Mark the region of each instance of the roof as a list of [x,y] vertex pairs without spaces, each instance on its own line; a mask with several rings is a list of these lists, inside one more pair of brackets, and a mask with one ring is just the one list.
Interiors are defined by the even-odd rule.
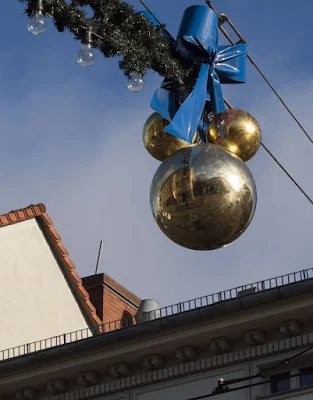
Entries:
[[88,319],[93,325],[100,325],[102,322],[98,316],[95,308],[89,298],[89,294],[83,286],[82,280],[77,273],[75,266],[69,257],[68,252],[61,241],[61,237],[55,229],[52,221],[46,212],[46,208],[44,204],[40,203],[36,205],[31,205],[25,208],[11,211],[6,214],[0,215],[0,228],[6,226],[25,221],[30,219],[35,218],[43,232],[46,239],[64,274],[71,288],[78,297],[79,303],[82,305]]
[[[163,344],[183,338],[182,331],[187,338],[190,345],[198,344],[199,336],[193,336],[197,342],[192,342],[188,332],[187,325],[197,330],[199,326],[204,327],[204,321],[209,325],[214,321],[219,324],[223,318],[229,320],[229,315],[235,316],[236,324],[241,324],[245,330],[250,329],[252,319],[259,320],[258,324],[262,325],[269,314],[263,310],[271,310],[272,316],[277,322],[277,315],[289,318],[298,315],[301,306],[303,315],[312,309],[313,277],[313,268],[258,282],[263,285],[264,289],[244,295],[238,296],[238,288],[227,291],[229,297],[214,301],[214,295],[209,295],[201,298],[195,299],[160,309],[160,318],[140,322],[131,326],[116,329],[115,324],[110,322],[105,324],[104,328],[100,334],[81,340],[81,335],[74,335],[70,337],[71,342],[48,348],[42,348],[38,351],[30,350],[25,354],[25,346],[21,346],[0,352],[0,378],[8,376],[22,370],[29,371],[43,367],[58,362],[71,359],[72,354],[77,358],[92,354],[99,354],[106,348],[112,348],[133,339],[132,346],[142,340],[147,341],[150,337],[154,339],[168,331],[172,332],[162,342]],[[309,345],[307,339],[301,340],[301,347]],[[273,307],[277,301],[281,302],[282,308]],[[295,296],[300,296],[300,304],[295,300]],[[239,323],[239,314],[244,310],[245,310]],[[222,324],[219,329],[229,329]],[[273,280],[272,286],[268,284]],[[214,327],[213,333],[217,332]],[[176,331],[178,336],[174,336]],[[249,313],[250,317],[246,318]]]

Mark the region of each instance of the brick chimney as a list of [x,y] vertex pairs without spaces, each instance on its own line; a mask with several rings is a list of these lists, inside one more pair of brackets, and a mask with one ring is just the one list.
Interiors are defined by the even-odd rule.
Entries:
[[136,313],[141,301],[139,298],[108,276],[107,274],[102,273],[99,274],[83,278],[83,285],[88,292],[91,300],[96,309],[98,315],[105,325],[105,330],[110,331],[135,324],[135,319],[133,318]]

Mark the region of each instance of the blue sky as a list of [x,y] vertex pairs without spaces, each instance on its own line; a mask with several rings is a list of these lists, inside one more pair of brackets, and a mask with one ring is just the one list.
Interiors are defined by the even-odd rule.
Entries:
[[[262,149],[248,164],[255,178],[258,191],[258,203],[255,217],[245,234],[227,248],[209,252],[197,252],[181,248],[167,239],[155,224],[150,211],[149,198],[150,183],[159,164],[145,150],[142,143],[142,127],[151,112],[149,105],[152,94],[161,81],[153,72],[146,75],[144,92],[133,94],[126,89],[126,81],[115,59],[105,59],[97,53],[95,66],[83,69],[75,61],[79,45],[68,33],[60,35],[49,22],[46,34],[34,38],[27,30],[27,19],[18,0],[10,0],[0,18],[2,60],[0,64],[1,182],[0,213],[43,201],[81,276],[94,274],[99,242],[103,239],[103,250],[100,271],[107,273],[142,298],[154,298],[164,305],[186,300],[243,284],[310,267],[312,256],[313,209],[311,205],[280,170]],[[313,4],[305,0],[298,0],[296,9],[291,1],[273,1],[239,0],[235,2],[216,0],[215,7],[229,16],[247,40],[250,53],[312,136],[313,68],[311,22]],[[313,147],[252,67],[248,65],[247,84],[238,86],[224,87],[224,93],[235,107],[246,110],[256,117],[262,128],[264,142],[312,197]],[[146,0],[148,4],[166,24],[175,36],[184,8],[194,4],[188,0]],[[140,10],[139,1],[134,4]]]

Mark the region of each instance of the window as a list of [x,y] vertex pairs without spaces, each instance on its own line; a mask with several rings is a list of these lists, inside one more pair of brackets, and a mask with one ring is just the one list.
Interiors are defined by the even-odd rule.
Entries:
[[290,372],[271,376],[271,382],[270,386],[271,390],[271,394],[279,393],[282,392],[286,392],[290,391]]
[[308,368],[300,369],[299,384],[300,387],[313,386],[313,367]]

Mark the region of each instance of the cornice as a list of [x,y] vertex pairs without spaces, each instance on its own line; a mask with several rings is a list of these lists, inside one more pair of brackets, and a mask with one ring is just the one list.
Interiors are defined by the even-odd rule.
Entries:
[[[299,336],[292,337],[270,343],[263,344],[246,348],[239,350],[206,358],[185,362],[181,364],[130,376],[76,390],[62,394],[62,400],[95,398],[106,395],[158,383],[206,372],[213,370],[247,362],[253,360],[260,359],[308,347],[313,345],[313,332]],[[57,396],[41,397],[40,400],[61,400],[60,395]]]

